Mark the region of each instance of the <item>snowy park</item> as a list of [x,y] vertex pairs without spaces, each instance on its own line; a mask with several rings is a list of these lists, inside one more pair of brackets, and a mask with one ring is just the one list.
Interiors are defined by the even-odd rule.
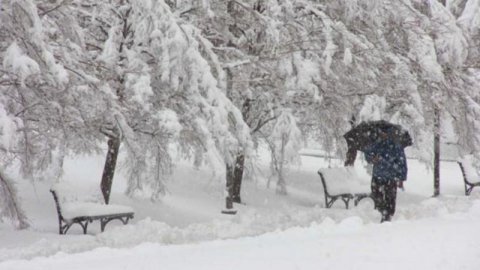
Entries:
[[480,0],[0,0],[0,270],[121,269],[291,269],[420,269],[425,270],[480,269]]
[[[15,230],[5,223],[0,228],[0,269],[156,269],[160,266],[165,269],[222,269],[234,263],[236,269],[263,269],[268,266],[283,269],[316,269],[325,267],[331,269],[402,269],[406,268],[437,269],[477,269],[479,260],[480,238],[477,233],[480,222],[480,190],[474,190],[470,196],[465,196],[462,175],[457,162],[442,162],[442,195],[432,199],[433,175],[424,165],[415,160],[409,160],[409,175],[403,191],[398,192],[397,212],[392,223],[379,223],[380,214],[373,209],[373,202],[369,199],[362,200],[357,207],[345,208],[342,202],[336,202],[329,210],[324,207],[323,188],[316,170],[321,167],[333,166],[340,161],[302,155],[302,165],[292,168],[289,174],[288,196],[278,196],[273,187],[267,188],[267,178],[246,181],[244,189],[243,204],[235,204],[236,215],[222,215],[224,191],[219,183],[212,182],[209,169],[193,169],[187,164],[179,165],[169,185],[169,193],[159,202],[153,202],[147,198],[129,198],[123,193],[126,180],[120,176],[112,194],[112,202],[131,206],[135,211],[135,217],[127,226],[116,220],[108,224],[105,232],[101,233],[99,223],[91,223],[88,235],[83,235],[81,227],[75,224],[66,235],[58,235],[57,215],[52,197],[49,191],[50,183],[41,183],[34,186],[27,182],[20,184],[22,201],[32,226],[26,230]],[[95,184],[102,169],[101,162],[90,157],[66,161],[64,178],[70,181],[83,181],[86,186]],[[268,173],[268,158],[261,163]],[[359,164],[357,169],[364,172],[363,165]]]

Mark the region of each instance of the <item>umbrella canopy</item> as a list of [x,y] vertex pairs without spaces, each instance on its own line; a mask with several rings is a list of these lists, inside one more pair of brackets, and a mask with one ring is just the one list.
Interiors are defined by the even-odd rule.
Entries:
[[383,120],[375,121],[362,122],[343,135],[346,140],[349,149],[354,149],[358,150],[363,151],[366,147],[375,142],[379,139],[379,132],[381,131],[386,133],[394,139],[399,141],[404,148],[412,145],[412,140],[408,132],[399,125],[393,124],[389,122]]

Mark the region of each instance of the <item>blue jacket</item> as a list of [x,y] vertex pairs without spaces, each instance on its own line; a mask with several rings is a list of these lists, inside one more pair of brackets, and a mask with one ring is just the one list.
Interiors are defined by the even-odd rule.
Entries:
[[[386,181],[390,181],[393,180],[397,181],[401,180],[402,181],[406,180],[407,174],[407,166],[406,159],[403,147],[397,142],[390,138],[389,138],[375,142],[365,149],[364,148],[365,158],[368,163],[373,163],[373,177],[380,178]],[[378,156],[378,160],[374,162],[374,156]]]

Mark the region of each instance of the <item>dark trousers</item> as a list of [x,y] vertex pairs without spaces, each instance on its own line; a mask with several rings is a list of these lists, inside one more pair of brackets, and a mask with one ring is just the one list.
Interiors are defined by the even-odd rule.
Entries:
[[391,219],[395,212],[396,203],[397,187],[397,182],[390,179],[386,180],[381,178],[373,177],[371,187],[372,194],[371,195],[374,201],[375,207],[382,215],[382,221],[389,220]]

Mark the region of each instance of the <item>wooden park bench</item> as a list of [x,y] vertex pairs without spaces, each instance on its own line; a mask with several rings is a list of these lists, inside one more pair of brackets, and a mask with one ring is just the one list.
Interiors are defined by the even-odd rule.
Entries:
[[480,177],[477,173],[475,169],[475,168],[472,167],[471,156],[467,156],[462,159],[463,160],[457,161],[459,165],[462,172],[464,182],[465,190],[465,195],[470,195],[474,187],[480,186]]
[[96,220],[100,221],[101,232],[103,232],[107,223],[116,219],[120,220],[123,224],[127,224],[129,220],[134,218],[134,212],[132,208],[127,206],[107,204],[102,203],[100,198],[91,194],[79,194],[78,190],[64,183],[58,183],[53,186],[50,191],[52,194],[55,201],[59,224],[59,234],[66,234],[72,225],[79,224],[82,228],[85,235],[87,231],[88,224]]
[[348,209],[350,200],[354,200],[354,204],[356,207],[361,200],[370,196],[371,189],[369,180],[358,176],[358,175],[353,167],[338,167],[336,168],[323,168],[318,171],[321,179],[324,190],[325,202],[326,208],[330,208],[334,202],[340,199],[344,202],[346,209]]

